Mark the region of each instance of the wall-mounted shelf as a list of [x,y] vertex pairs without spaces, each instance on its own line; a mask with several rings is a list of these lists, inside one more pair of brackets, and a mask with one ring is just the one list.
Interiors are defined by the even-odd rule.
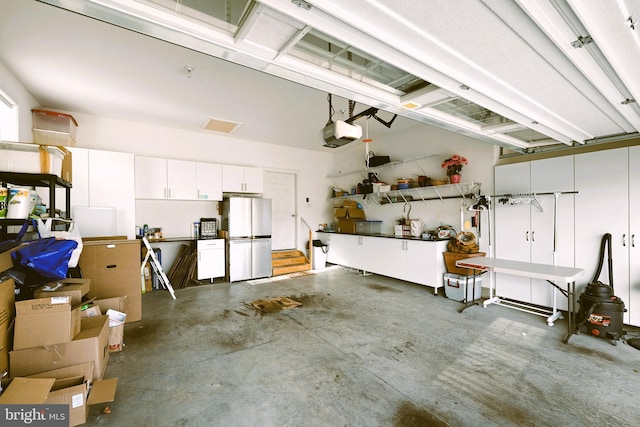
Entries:
[[328,199],[333,201],[346,200],[361,200],[365,202],[371,201],[376,204],[380,205],[418,201],[426,202],[432,200],[439,200],[444,202],[445,199],[460,198],[470,198],[480,194],[481,188],[481,184],[476,182],[451,184],[444,185],[420,187],[384,192],[363,194],[347,195]]
[[385,169],[396,167],[403,164],[412,163],[416,162],[424,174],[427,175],[424,169],[420,164],[420,161],[434,158],[439,157],[443,157],[439,154],[431,154],[433,155],[423,156],[419,157],[395,161],[390,162],[385,164],[367,169],[366,168],[348,171],[327,175],[327,178],[333,179],[338,178],[354,175],[360,175],[365,178],[367,177],[370,172],[376,173]]

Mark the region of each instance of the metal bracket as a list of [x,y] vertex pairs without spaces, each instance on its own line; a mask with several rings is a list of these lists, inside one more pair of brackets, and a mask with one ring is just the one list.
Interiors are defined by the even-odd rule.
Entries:
[[586,45],[593,42],[592,36],[588,35],[586,36],[579,36],[577,40],[571,42],[571,46],[575,48],[581,48]]

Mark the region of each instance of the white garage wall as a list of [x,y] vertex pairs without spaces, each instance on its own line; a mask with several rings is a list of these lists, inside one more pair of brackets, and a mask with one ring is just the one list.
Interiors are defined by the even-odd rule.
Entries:
[[[468,165],[461,170],[462,182],[481,182],[483,194],[493,194],[494,184],[493,171],[499,152],[496,146],[438,128],[418,124],[413,127],[385,139],[376,139],[375,123],[369,123],[369,137],[374,140],[369,144],[369,150],[378,155],[388,155],[392,161],[416,158],[433,155],[437,156],[420,162],[428,177],[446,178],[446,171],[441,168],[441,162],[455,153],[468,158]],[[442,225],[450,225],[460,232],[460,199],[451,199],[443,201],[411,202],[411,218],[422,219],[427,230]],[[337,153],[333,173],[364,169],[365,144],[359,141],[348,144]],[[379,206],[372,202],[368,203],[364,202],[363,205],[367,219],[383,220],[383,233],[393,233],[393,227],[398,219],[403,216],[404,205],[401,203],[392,205],[388,204]],[[414,178],[422,173],[417,164],[408,163],[392,169],[386,169],[381,172],[384,179],[391,185],[398,177]],[[331,186],[335,183],[345,190],[350,190],[352,185],[363,180],[362,176],[353,175],[332,180],[325,180],[328,193]],[[481,246],[486,245],[486,233],[481,238]],[[481,220],[486,231],[486,214]],[[465,211],[465,219],[469,219],[473,214]]]

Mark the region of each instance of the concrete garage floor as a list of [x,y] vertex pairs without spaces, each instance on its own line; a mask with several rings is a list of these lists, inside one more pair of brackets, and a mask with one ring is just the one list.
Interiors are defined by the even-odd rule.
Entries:
[[[164,291],[143,295],[143,321],[126,325],[124,352],[111,354],[105,377],[119,377],[118,389],[108,415],[101,412],[105,405],[92,408],[87,425],[148,426],[526,426],[638,425],[640,398],[640,351],[623,342],[614,347],[609,341],[584,334],[573,335],[568,345],[560,342],[567,328],[564,319],[549,328],[544,318],[498,306],[474,306],[459,314],[460,303],[433,294],[433,289],[374,275],[365,277],[337,267],[301,277],[264,283],[216,283],[177,291],[176,302]],[[304,306],[262,316],[245,305],[260,298],[287,296],[302,302]]]

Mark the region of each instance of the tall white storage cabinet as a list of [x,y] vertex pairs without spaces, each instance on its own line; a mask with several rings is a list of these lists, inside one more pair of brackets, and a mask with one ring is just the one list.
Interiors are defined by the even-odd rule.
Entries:
[[[635,241],[640,229],[640,212],[637,192],[640,187],[640,178],[637,170],[640,163],[640,147],[631,147],[575,155],[575,168],[576,190],[580,191],[576,198],[576,266],[585,269],[585,275],[575,292],[581,293],[585,285],[592,280],[598,263],[600,244],[604,233],[612,234],[613,284],[615,295],[623,300],[628,310],[623,319],[624,323],[640,326],[640,303],[638,299],[640,292],[640,242]],[[609,284],[606,255],[600,279],[604,283]]]
[[629,300],[625,302],[628,309],[629,317],[629,324],[636,326],[640,326],[640,146],[629,147],[629,214],[630,221],[629,230],[631,234],[631,244],[629,247],[630,271],[629,278],[630,282]]
[[73,166],[73,186],[71,192],[71,206],[96,207],[112,207],[116,209],[116,226],[118,235],[125,235],[132,239],[135,233],[135,196],[133,184],[134,178],[134,155],[130,153],[116,152],[79,148],[71,147]]
[[[505,203],[500,203],[500,196],[493,199],[495,214],[495,257],[528,262],[574,267],[574,230],[573,226],[574,212],[574,194],[560,194],[557,198],[557,227],[554,232],[554,206],[556,197],[552,194],[535,196],[541,208],[529,203],[511,203],[515,198],[509,199],[505,197]],[[495,167],[495,191],[497,195],[512,194],[558,193],[574,191],[574,174],[573,155]],[[498,296],[551,308],[553,304],[554,288],[544,280],[500,274],[496,274],[496,291]],[[567,309],[567,299],[557,292],[557,308]],[[554,233],[556,239],[556,257],[554,258]]]

